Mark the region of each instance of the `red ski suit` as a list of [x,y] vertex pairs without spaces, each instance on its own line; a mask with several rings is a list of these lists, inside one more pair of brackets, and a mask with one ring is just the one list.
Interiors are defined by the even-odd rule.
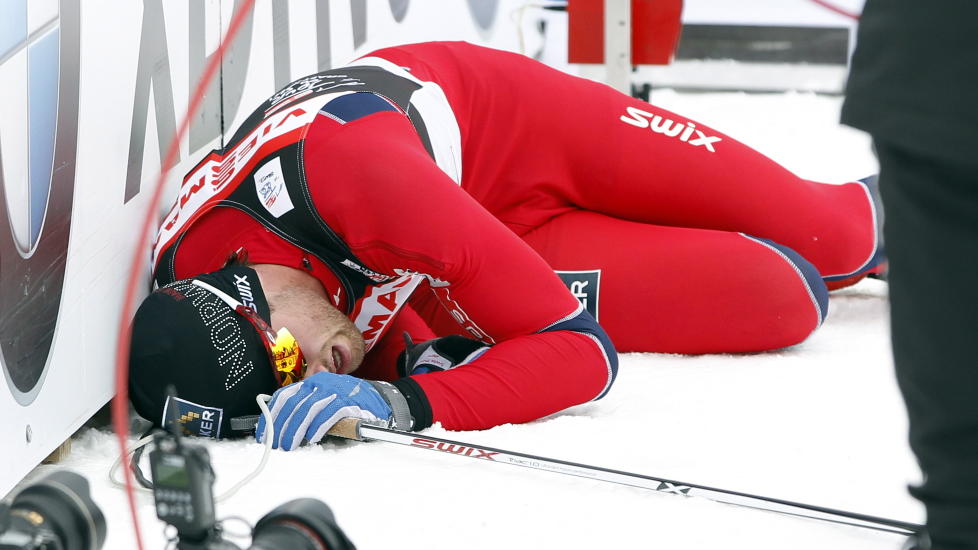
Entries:
[[[156,250],[156,277],[161,283],[219,269],[229,253],[244,247],[253,263],[276,263],[307,270],[321,281],[336,306],[349,312],[373,347],[358,377],[392,379],[404,329],[417,340],[457,332],[493,344],[492,349],[464,368],[410,377],[431,418],[450,429],[474,429],[534,419],[603,395],[612,384],[617,363],[614,349],[582,308],[596,315],[621,350],[686,352],[751,351],[787,346],[805,339],[825,317],[824,277],[844,278],[866,270],[877,252],[875,208],[864,184],[827,185],[799,179],[760,154],[706,126],[623,95],[601,84],[571,77],[519,55],[458,43],[429,43],[382,49],[345,67],[297,81],[263,104],[221,151],[214,152],[187,176],[176,205],[165,221]],[[345,247],[345,263],[324,257],[310,242],[273,226],[303,208],[303,201]],[[382,83],[390,74],[418,86],[404,100],[401,89]],[[307,193],[269,191],[282,181],[300,180]],[[251,186],[257,190],[261,207],[249,206],[234,197]],[[365,289],[344,283],[352,274],[370,279]],[[413,289],[410,306],[401,307]]]

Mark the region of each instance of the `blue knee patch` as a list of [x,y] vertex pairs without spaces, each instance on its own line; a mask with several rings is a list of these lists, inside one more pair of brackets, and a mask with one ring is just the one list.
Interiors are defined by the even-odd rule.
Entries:
[[592,338],[601,348],[606,358],[608,369],[608,380],[604,388],[595,399],[596,400],[606,395],[616,378],[618,366],[618,356],[613,344],[603,329],[589,312],[579,305],[577,312],[566,318],[538,332],[546,332],[564,330],[582,333]]
[[829,299],[827,287],[818,271],[813,265],[792,249],[769,240],[747,235],[741,233],[741,235],[765,246],[777,253],[791,265],[802,279],[815,306],[818,314],[818,327],[822,324],[828,313],[828,303]]
[[328,102],[320,109],[320,113],[325,115],[343,124],[353,121],[378,112],[389,111],[398,112],[398,109],[387,100],[376,94],[369,92],[355,92],[338,97]]

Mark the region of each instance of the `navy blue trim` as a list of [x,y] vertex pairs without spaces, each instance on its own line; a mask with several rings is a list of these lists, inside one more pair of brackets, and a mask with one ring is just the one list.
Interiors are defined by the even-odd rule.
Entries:
[[610,379],[604,389],[595,399],[599,399],[608,393],[616,378],[618,367],[618,357],[617,352],[610,338],[589,312],[582,308],[580,312],[573,317],[550,326],[539,332],[547,332],[565,330],[586,334],[594,337],[602,348],[607,358],[610,375]]
[[793,249],[769,240],[748,235],[743,236],[764,244],[779,251],[800,273],[819,309],[819,326],[825,319],[828,312],[829,294],[824,281],[817,269],[808,261]]
[[876,219],[876,229],[875,227],[877,245],[873,255],[864,265],[853,273],[847,274],[824,277],[824,281],[837,281],[863,274],[877,267],[881,264],[887,261],[882,230],[884,219],[884,213],[878,183],[878,176],[874,175],[858,180],[867,190],[871,198]]
[[380,96],[371,92],[356,92],[335,98],[327,103],[321,108],[320,113],[329,115],[333,118],[344,124],[378,112],[389,111],[399,112],[397,108],[388,101]]

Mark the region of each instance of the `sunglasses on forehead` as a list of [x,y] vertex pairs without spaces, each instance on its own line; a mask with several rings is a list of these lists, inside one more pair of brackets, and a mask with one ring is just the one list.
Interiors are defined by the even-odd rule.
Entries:
[[288,385],[302,380],[306,367],[303,355],[294,336],[284,327],[275,332],[258,314],[256,310],[243,304],[224,292],[207,283],[195,279],[191,283],[215,295],[229,306],[237,313],[246,318],[258,333],[268,354],[276,380],[280,387]]

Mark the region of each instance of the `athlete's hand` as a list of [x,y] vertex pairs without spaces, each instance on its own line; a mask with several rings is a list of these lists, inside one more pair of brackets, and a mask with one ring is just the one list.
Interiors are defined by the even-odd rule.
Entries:
[[426,341],[415,345],[409,335],[404,333],[406,348],[398,357],[398,371],[401,377],[412,375],[449,370],[469,363],[473,361],[489,349],[483,342],[458,335],[452,335]]
[[[277,390],[269,404],[274,431],[273,438],[273,448],[281,448],[288,451],[298,447],[304,440],[310,443],[317,443],[325,436],[328,430],[342,418],[352,417],[388,426],[392,417],[392,408],[371,382],[351,376],[320,372],[302,381]],[[262,415],[257,426],[256,437],[259,442],[264,442],[266,421]]]

